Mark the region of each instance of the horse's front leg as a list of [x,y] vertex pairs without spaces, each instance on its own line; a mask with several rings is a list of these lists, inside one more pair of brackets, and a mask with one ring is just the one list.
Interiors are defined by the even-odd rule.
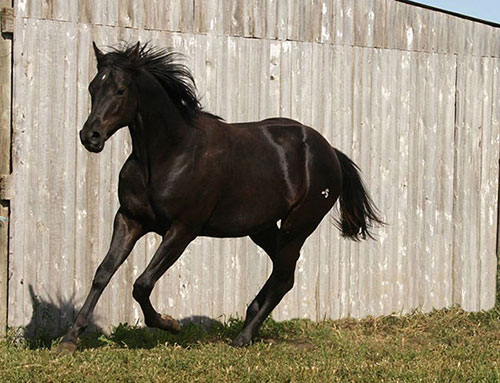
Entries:
[[144,271],[138,278],[134,284],[133,291],[133,296],[140,305],[144,314],[145,324],[149,327],[153,327],[172,332],[178,332],[180,329],[178,322],[167,315],[161,315],[155,310],[150,301],[150,295],[154,286],[158,280],[175,262],[181,255],[190,242],[196,237],[193,230],[188,229],[178,224],[174,224],[164,236],[162,242],[148,265]]
[[110,248],[108,252],[96,271],[90,291],[70,330],[64,337],[62,342],[59,347],[59,351],[73,353],[75,352],[78,338],[88,325],[96,304],[103,291],[116,271],[129,255],[138,239],[145,233],[141,224],[125,215],[120,209],[115,216],[113,232]]

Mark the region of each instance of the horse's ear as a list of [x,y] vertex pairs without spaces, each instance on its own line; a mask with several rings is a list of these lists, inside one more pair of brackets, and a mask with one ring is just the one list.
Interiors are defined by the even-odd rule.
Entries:
[[104,53],[99,49],[94,41],[92,42],[96,58],[98,62],[101,60],[104,55]]

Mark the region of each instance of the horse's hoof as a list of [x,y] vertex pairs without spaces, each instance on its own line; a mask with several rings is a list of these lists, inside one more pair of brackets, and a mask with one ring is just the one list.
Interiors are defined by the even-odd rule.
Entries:
[[176,334],[180,332],[181,328],[179,322],[170,316],[166,314],[162,314],[161,316],[160,314],[160,324],[161,325],[157,326],[163,330]]
[[71,342],[62,342],[58,347],[58,353],[60,354],[67,355],[71,355],[71,356],[75,354],[77,347],[77,346],[75,343]]
[[247,346],[250,344],[251,340],[250,338],[244,335],[240,334],[233,340],[232,345],[234,347],[238,347],[238,348]]

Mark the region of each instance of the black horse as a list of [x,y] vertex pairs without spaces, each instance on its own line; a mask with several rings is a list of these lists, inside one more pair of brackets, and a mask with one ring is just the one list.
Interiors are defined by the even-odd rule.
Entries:
[[194,79],[188,68],[179,62],[179,53],[138,44],[104,54],[94,44],[98,73],[89,85],[92,102],[91,112],[80,133],[81,141],[87,150],[98,153],[103,149],[106,140],[122,127],[129,126],[133,149],[119,175],[119,195],[120,207],[116,215],[110,249],[97,270],[88,296],[73,325],[61,343],[60,350],[75,352],[78,337],[85,328],[103,290],[112,276],[129,255],[137,240],[146,233],[155,232],[162,236],[162,241],[150,263],[134,283],[133,296],[141,306],[147,326],[175,332],[180,329],[177,321],[156,311],[149,298],[155,283],[181,255],[190,242],[198,236],[225,237],[248,236],[270,256],[274,271],[247,310],[244,328],[232,343],[235,347],[249,344],[263,322],[294,284],[294,273],[301,247],[336,201],[340,199],[340,217],[337,223],[343,235],[357,241],[371,235],[369,229],[374,224],[382,223],[363,185],[356,165],[342,153],[331,146],[318,132],[291,119],[275,118],[257,122],[230,124],[203,110],[196,95]]

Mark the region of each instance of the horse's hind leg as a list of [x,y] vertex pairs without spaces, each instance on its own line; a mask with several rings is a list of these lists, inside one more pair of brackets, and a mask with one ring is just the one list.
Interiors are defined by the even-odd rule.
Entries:
[[[268,229],[254,235],[249,236],[253,242],[263,249],[268,255],[273,262],[276,256],[278,237],[279,231],[278,226],[274,225]],[[256,297],[248,307],[246,314],[246,318],[244,328],[248,325],[259,311],[264,301],[268,286],[269,286],[269,280],[268,280]]]
[[191,241],[196,237],[190,234],[180,226],[172,226],[164,237],[160,245],[152,259],[142,274],[137,279],[134,284],[133,291],[133,297],[140,305],[144,315],[145,323],[148,327],[153,327],[172,332],[178,332],[180,329],[178,322],[169,316],[165,315],[161,315],[155,310],[150,301],[150,295],[153,288],[158,280],[177,260]]
[[129,218],[119,210],[115,217],[112,240],[109,251],[97,269],[92,284],[91,289],[69,332],[65,335],[59,347],[59,352],[68,352],[73,353],[76,349],[77,339],[87,326],[96,304],[104,289],[109,282],[112,276],[125,260],[132,250],[136,242],[144,233],[142,226],[137,222]]
[[269,278],[266,283],[250,306],[244,328],[233,342],[233,345],[238,347],[247,345],[257,333],[259,328],[267,317],[289,290],[293,287],[294,281],[294,274],[296,265],[304,239],[298,238],[294,238],[285,244],[279,245],[273,264],[273,270]]
[[233,346],[243,346],[248,344],[257,333],[259,328],[270,313],[293,286],[296,263],[300,255],[300,250],[307,237],[316,229],[324,216],[331,208],[337,198],[336,194],[330,195],[328,199],[321,193],[321,189],[310,189],[303,201],[292,209],[284,221],[277,235],[276,253],[273,259],[273,270],[268,280],[248,309],[244,328],[233,342]]

